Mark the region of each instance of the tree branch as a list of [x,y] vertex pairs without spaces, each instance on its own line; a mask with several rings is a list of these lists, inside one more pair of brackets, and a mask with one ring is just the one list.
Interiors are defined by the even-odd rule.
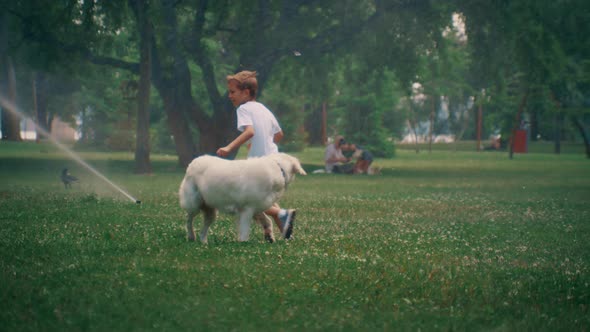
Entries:
[[99,65],[106,65],[118,68],[127,70],[135,74],[139,74],[139,63],[135,62],[129,62],[114,58],[101,56],[97,56],[93,54],[88,51],[85,56],[87,60],[94,64]]
[[194,20],[194,27],[192,37],[188,39],[189,43],[186,48],[194,53],[194,59],[199,65],[203,72],[202,79],[208,92],[209,97],[216,114],[224,111],[224,104],[215,80],[215,76],[214,67],[206,53],[206,51],[201,41],[204,36],[204,28],[206,19],[205,15],[209,4],[209,0],[200,0],[197,9]]

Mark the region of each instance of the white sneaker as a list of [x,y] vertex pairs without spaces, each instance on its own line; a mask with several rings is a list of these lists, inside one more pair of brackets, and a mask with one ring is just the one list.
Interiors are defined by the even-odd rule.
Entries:
[[293,227],[295,219],[296,214],[296,210],[294,209],[289,209],[284,217],[279,217],[282,223],[282,234],[285,239],[290,239],[293,231]]

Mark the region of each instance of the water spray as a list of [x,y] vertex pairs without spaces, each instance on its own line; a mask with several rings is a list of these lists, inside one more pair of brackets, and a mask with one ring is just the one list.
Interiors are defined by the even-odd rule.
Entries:
[[[41,134],[48,139],[56,146],[74,160],[88,170],[132,201],[139,205],[141,201],[135,198],[120,187],[107,178],[70,149],[64,145],[52,135],[33,121],[36,132]],[[0,95],[0,105],[5,110],[7,110],[18,117],[23,120],[29,120],[29,118],[23,113],[17,110],[17,107]]]

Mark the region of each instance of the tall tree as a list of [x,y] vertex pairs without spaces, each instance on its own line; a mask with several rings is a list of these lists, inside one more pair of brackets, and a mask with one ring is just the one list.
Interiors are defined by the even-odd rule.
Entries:
[[149,106],[151,83],[151,51],[152,47],[151,42],[153,37],[151,23],[148,16],[148,0],[130,0],[131,6],[135,12],[140,38],[140,74],[137,98],[137,120],[135,156],[135,171],[140,174],[151,173],[149,130]]
[[[20,132],[20,118],[17,114],[16,103],[17,96],[16,87],[16,79],[14,65],[11,57],[7,55],[1,57],[2,58],[0,62],[0,72],[4,71],[0,84],[0,92],[6,91],[7,100],[2,102],[3,107],[2,108],[2,139],[10,141],[20,141],[22,140]],[[0,97],[4,94],[2,93]]]
[[[180,163],[185,165],[197,153],[213,152],[235,136],[233,108],[220,91],[224,76],[231,72],[246,69],[256,70],[261,88],[265,85],[276,65],[296,52],[308,57],[319,58],[322,53],[355,50],[352,36],[358,36],[363,31],[365,35],[393,18],[404,18],[402,11],[418,12],[430,8],[428,4],[410,5],[404,1],[397,1],[386,4],[378,2],[379,10],[372,1],[324,2],[317,4],[302,0],[277,2],[262,0],[254,2],[238,2],[228,6],[226,2],[199,0],[196,5],[170,0],[161,0],[157,4],[158,17],[154,19],[162,24],[155,31],[156,42],[152,51],[152,64],[153,82],[163,100],[175,141]],[[397,23],[387,34],[391,39],[382,45],[396,44],[396,50],[412,50],[405,46],[408,42],[403,23]],[[96,63],[108,64],[131,70],[137,70],[137,64],[94,54],[89,57]],[[195,98],[194,85],[205,87],[207,93],[206,98]],[[199,131],[198,146],[192,136],[191,127]],[[198,71],[191,70],[192,61],[198,65]],[[407,20],[415,28],[420,24]],[[389,60],[396,59],[388,54],[385,58]],[[190,75],[195,75],[198,81],[192,80]],[[406,52],[405,57],[411,57],[411,52]],[[425,23],[429,17],[423,16]],[[427,13],[436,12],[431,9]]]
[[2,140],[17,141],[22,140],[20,133],[20,118],[14,113],[15,109],[9,109],[16,105],[16,78],[14,64],[8,48],[11,43],[9,42],[8,19],[7,13],[3,12],[0,15],[0,97],[4,96],[8,99],[2,102],[2,116],[1,120],[2,124]]
[[[439,8],[426,1],[410,2],[401,0],[388,2],[366,0],[360,1],[325,1],[317,4],[306,0],[237,2],[203,0],[191,2],[171,0],[153,0],[149,20],[154,22],[151,52],[151,66],[152,82],[163,102],[169,126],[173,134],[180,164],[185,165],[197,154],[214,151],[235,136],[235,120],[234,109],[224,96],[224,78],[227,74],[244,69],[257,70],[260,86],[264,88],[271,74],[283,70],[278,65],[300,53],[307,59],[322,59],[326,53],[337,56],[356,52],[360,58],[366,57],[370,68],[388,67],[406,82],[413,80],[414,56],[431,32],[437,30]],[[29,39],[54,53],[54,58],[82,55],[95,64],[108,65],[139,75],[140,67],[136,52],[115,52],[111,40],[118,38],[133,26],[124,7],[124,2],[70,1],[61,3],[27,4],[28,8],[19,3],[13,5],[24,22],[37,22]],[[317,104],[321,98],[321,88],[307,95]],[[137,49],[136,41],[131,40],[130,48]],[[329,83],[325,78],[317,81]]]
[[27,1],[18,1],[14,2],[2,1],[0,5],[0,12],[5,16],[1,24],[9,24],[9,36],[1,42],[3,50],[2,54],[10,56],[17,62],[14,66],[19,68],[19,81],[26,82],[26,85],[19,84],[20,97],[17,101],[21,109],[30,108],[32,101],[37,100],[36,114],[30,116],[36,119],[39,128],[50,131],[50,122],[54,113],[62,107],[54,105],[57,97],[73,93],[77,85],[72,83],[76,76],[74,71],[67,71],[75,61],[76,56],[61,44],[60,40],[67,37],[73,40],[83,40],[86,44],[90,39],[80,37],[80,26],[72,13],[76,13],[75,6],[75,1],[69,1],[57,3],[42,3]]
[[588,95],[587,83],[588,71],[587,60],[590,56],[590,47],[586,39],[582,40],[571,37],[577,35],[584,35],[590,31],[589,19],[590,5],[587,1],[541,1],[525,0],[488,2],[490,1],[458,1],[460,11],[466,16],[467,30],[473,52],[474,66],[472,83],[483,89],[487,89],[495,103],[505,115],[505,128],[514,128],[521,120],[513,115],[524,112],[518,106],[525,95],[548,102],[552,99],[542,95],[549,92],[560,107],[550,119],[555,119],[555,127],[559,129],[565,106],[581,111],[584,98],[579,96]]
[[[44,71],[36,72],[36,71],[32,73],[32,95],[34,102],[34,111],[36,114],[36,121],[38,128],[46,131],[47,132],[51,132],[51,122],[53,117],[48,114],[49,88],[48,80]],[[39,140],[42,136],[37,132],[37,140]]]

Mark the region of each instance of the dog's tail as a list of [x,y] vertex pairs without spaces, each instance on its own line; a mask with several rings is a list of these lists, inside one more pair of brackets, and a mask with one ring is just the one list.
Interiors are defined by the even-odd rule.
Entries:
[[197,212],[203,203],[202,198],[194,179],[190,176],[186,175],[184,178],[180,186],[179,193],[180,206],[190,214]]

